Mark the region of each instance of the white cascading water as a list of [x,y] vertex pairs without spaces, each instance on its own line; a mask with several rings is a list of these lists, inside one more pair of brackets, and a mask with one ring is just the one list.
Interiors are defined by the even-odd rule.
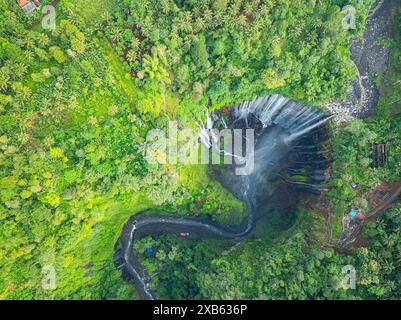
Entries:
[[[267,97],[257,97],[250,101],[246,101],[239,105],[234,106],[232,114],[233,126],[240,120],[244,120],[248,128],[248,120],[251,115],[255,116],[262,124],[264,128],[276,125],[288,130],[288,136],[284,138],[286,143],[291,143],[318,127],[322,125],[333,117],[318,110],[304,106],[297,102],[279,95],[275,94]],[[205,146],[209,148],[220,139],[212,130],[216,120],[219,120],[219,116],[215,114],[210,115],[207,111],[207,120],[205,125],[198,125],[200,132],[200,140]],[[221,118],[225,128],[228,128],[225,119]]]
[[327,117],[311,125],[306,127],[302,130],[298,131],[295,132],[285,139],[286,142],[289,143],[296,140],[297,138],[301,137],[307,133],[318,127],[322,125],[334,117],[333,115],[328,117]]
[[219,131],[211,129],[222,128],[241,129],[248,128],[255,129],[254,162],[254,168],[247,179],[237,177],[230,182],[231,187],[238,190],[237,195],[245,201],[252,201],[256,199],[248,199],[244,190],[250,190],[249,194],[256,198],[263,186],[269,185],[266,180],[277,174],[277,167],[280,163],[297,143],[298,140],[331,119],[329,115],[316,109],[311,108],[279,95],[275,94],[267,97],[258,97],[235,106],[231,110],[231,116],[225,120],[222,112],[207,113],[207,119],[205,124],[198,125],[200,142],[209,149],[213,149],[222,155],[230,155],[238,159],[237,163],[246,162],[245,154],[231,154],[221,149]]

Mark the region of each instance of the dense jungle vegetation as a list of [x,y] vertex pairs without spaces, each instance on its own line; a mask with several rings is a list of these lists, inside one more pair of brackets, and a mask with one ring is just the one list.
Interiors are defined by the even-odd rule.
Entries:
[[[244,214],[244,205],[207,174],[206,166],[160,165],[147,164],[144,156],[146,133],[153,128],[165,128],[169,120],[176,119],[180,126],[196,126],[196,121],[204,120],[206,108],[210,110],[240,102],[258,95],[278,93],[315,107],[345,97],[355,76],[349,50],[350,38],[360,36],[372,0],[301,1],[279,0],[129,0],[116,1],[60,0],[56,6],[57,28],[45,31],[40,24],[41,12],[28,18],[14,1],[0,1],[0,299],[137,299],[133,284],[125,282],[113,262],[114,248],[123,225],[134,213],[150,208],[162,208],[166,211],[183,215],[209,215],[221,222],[240,221]],[[234,247],[232,242],[184,241],[171,236],[147,237],[136,244],[148,271],[156,274],[150,283],[162,298],[243,299],[326,299],[341,298],[356,299],[401,298],[401,209],[399,205],[370,223],[364,232],[370,246],[355,250],[349,257],[335,253],[324,232],[324,216],[301,205],[296,224],[278,236],[258,234]],[[331,182],[338,188],[327,194],[335,204],[334,236],[338,236],[344,209],[369,189],[384,179],[392,183],[401,176],[401,105],[399,101],[401,66],[400,33],[392,43],[391,72],[385,82],[377,117],[368,121],[356,120],[343,127],[333,128],[334,177]],[[391,143],[393,151],[386,168],[370,169],[368,144],[384,140]],[[341,288],[342,266],[353,264],[358,271],[356,291]],[[349,3],[356,8],[356,30],[343,29],[341,8]],[[58,286],[53,290],[44,290],[42,284],[44,266],[55,266]],[[362,187],[354,191],[346,182],[352,180]],[[150,247],[156,248],[154,253],[145,252]],[[401,25],[397,19],[397,31]]]

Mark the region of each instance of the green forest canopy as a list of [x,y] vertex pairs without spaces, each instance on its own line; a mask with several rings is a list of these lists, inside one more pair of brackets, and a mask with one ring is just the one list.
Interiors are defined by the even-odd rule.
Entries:
[[[216,220],[227,221],[240,218],[244,207],[215,181],[208,179],[203,167],[149,166],[144,159],[142,144],[149,128],[165,126],[169,119],[176,118],[182,124],[195,125],[194,120],[204,117],[206,105],[211,109],[229,105],[257,95],[279,93],[315,106],[345,96],[354,73],[348,49],[350,38],[360,32],[372,1],[206,1],[151,0],[143,1],[98,1],[96,7],[86,1],[61,0],[57,6],[58,24],[54,31],[43,30],[35,22],[39,12],[29,20],[13,1],[0,3],[0,299],[82,298],[93,299],[136,298],[132,285],[123,282],[120,273],[113,264],[114,247],[122,226],[132,214],[149,207],[162,207],[166,210],[186,214],[212,215]],[[400,208],[396,207],[368,228],[371,248],[358,250],[352,257],[343,257],[306,239],[307,227],[301,223],[284,245],[247,244],[222,257],[207,244],[199,244],[186,255],[178,254],[168,261],[169,268],[154,285],[164,297],[233,298],[400,298]],[[366,186],[384,172],[368,171],[340,155],[363,149],[364,145],[355,145],[361,130],[369,130],[393,141],[398,149],[400,140],[396,105],[388,112],[384,100],[378,120],[365,124],[351,124],[334,140],[334,151],[339,155],[337,175],[333,181],[339,186],[342,205],[351,201],[353,196],[345,185],[339,185],[342,176],[352,173]],[[352,263],[362,271],[357,292],[336,291],[342,265]],[[357,8],[359,29],[347,31],[340,27],[342,6],[349,3]],[[56,267],[57,289],[49,291],[42,288],[42,268],[48,265]],[[170,275],[192,264],[201,271],[178,279],[169,292],[165,290]],[[400,159],[394,158],[384,176],[390,180],[399,177]],[[165,262],[160,256],[147,264],[152,269]],[[192,290],[182,291],[179,284],[193,282]],[[394,62],[394,78],[399,79],[400,65]],[[165,240],[164,251],[168,250],[171,240]],[[262,268],[257,268],[261,261],[270,261]],[[211,258],[197,259],[197,253]],[[394,89],[387,97],[400,94]],[[399,58],[399,48],[394,54]]]

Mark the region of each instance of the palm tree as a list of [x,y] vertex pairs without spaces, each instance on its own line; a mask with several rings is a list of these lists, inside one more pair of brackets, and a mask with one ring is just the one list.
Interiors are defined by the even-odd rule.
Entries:
[[156,29],[154,25],[153,25],[151,20],[149,19],[151,18],[148,18],[144,20],[141,25],[141,28],[144,34],[148,34],[152,32],[152,31]]
[[58,37],[60,35],[59,28],[53,28],[55,29],[51,29],[51,33],[54,37]]
[[185,32],[192,32],[192,13],[190,12],[186,12],[178,18],[177,25],[178,29]]
[[33,39],[28,38],[25,40],[25,44],[27,48],[33,48],[35,47],[35,43]]
[[16,92],[16,99],[21,102],[24,101],[28,100],[32,92],[32,91],[29,87],[23,86],[21,83],[14,88]]
[[2,67],[0,71],[0,90],[4,91],[8,88],[9,84],[10,77],[8,73],[4,69],[6,68]]
[[28,142],[29,140],[29,136],[26,132],[22,132],[18,134],[18,139],[21,144],[24,144]]
[[27,70],[27,66],[23,63],[16,63],[13,68],[13,71],[14,75],[17,79],[20,78],[21,78],[26,74]]
[[244,27],[246,25],[247,21],[247,20],[246,16],[241,14],[238,18],[237,20],[237,24],[242,27]]
[[50,99],[48,98],[43,98],[41,101],[41,103],[42,107],[46,109],[46,108],[50,107],[52,103]]
[[137,53],[133,50],[129,50],[129,52],[128,52],[126,57],[128,62],[132,63],[135,62],[136,58],[137,60]]
[[75,96],[73,96],[69,99],[68,104],[68,108],[71,110],[76,110],[79,106],[78,102]]
[[301,35],[303,31],[303,27],[302,23],[299,23],[295,24],[292,28],[292,32],[291,32],[294,37],[297,38]]
[[256,33],[260,31],[263,27],[263,21],[261,20],[257,20],[255,21],[254,21],[253,25],[255,32]]
[[163,14],[166,15],[170,12],[170,8],[169,1],[167,0],[161,0],[161,6]]
[[195,24],[195,32],[197,33],[203,30],[205,26],[205,20],[201,17],[200,17],[196,19]]
[[113,26],[110,32],[110,39],[115,42],[118,42],[121,37],[121,29],[119,27],[115,26]]
[[208,24],[212,21],[213,17],[213,13],[210,9],[206,9],[204,12],[204,19],[206,23],[207,24]]
[[39,36],[38,43],[43,46],[44,46],[48,44],[49,43],[49,39],[47,35],[43,33]]
[[101,16],[102,20],[106,22],[108,22],[111,18],[111,16],[109,12],[107,11],[106,11],[102,13]]
[[136,37],[132,39],[131,42],[131,48],[132,50],[136,50],[140,48],[141,44],[140,40]]
[[[169,84],[172,82],[171,81],[167,72],[161,64],[157,52],[157,50],[153,50],[153,56],[145,55],[143,59],[144,68],[143,72],[147,73],[151,79],[155,78],[157,80],[163,83]],[[162,62],[164,59],[162,56],[161,58]]]
[[256,11],[255,9],[257,5],[254,1],[250,2],[247,2],[245,5],[245,6],[244,10],[246,15],[248,16],[252,16],[256,13],[257,9]]
[[54,94],[55,101],[61,101],[63,98],[63,93],[60,91],[56,91]]
[[34,58],[34,53],[32,51],[27,50],[24,54],[25,54],[25,59],[29,62],[33,60]]

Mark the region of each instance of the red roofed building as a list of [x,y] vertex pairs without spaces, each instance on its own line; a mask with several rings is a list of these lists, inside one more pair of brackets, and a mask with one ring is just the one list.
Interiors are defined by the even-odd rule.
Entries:
[[34,10],[40,6],[40,2],[37,0],[17,0],[18,5],[28,14],[31,14]]

